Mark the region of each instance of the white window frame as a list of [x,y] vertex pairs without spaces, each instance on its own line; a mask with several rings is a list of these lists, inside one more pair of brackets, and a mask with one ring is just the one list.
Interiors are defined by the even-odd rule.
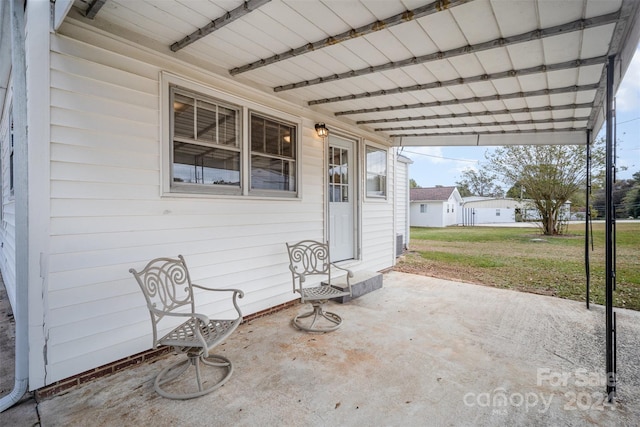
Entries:
[[[364,156],[364,191],[367,199],[380,200],[386,200],[388,195],[389,167],[390,164],[389,159],[389,152],[388,148],[379,146],[369,143],[365,143]],[[382,152],[385,154],[384,158],[385,162],[385,175],[375,174],[378,176],[384,176],[384,183],[381,188],[382,194],[376,194],[369,191],[368,186],[369,173],[368,154],[370,150]]]
[[420,213],[422,214],[427,213],[427,204],[420,204]]
[[[167,197],[248,198],[247,197],[277,199],[300,199],[302,192],[301,174],[302,155],[301,151],[302,121],[300,117],[279,111],[251,101],[162,70],[160,74],[160,87],[161,139],[162,143],[161,158],[161,196]],[[239,107],[241,112],[240,117],[240,189],[231,189],[213,185],[209,186],[196,184],[190,189],[172,185],[173,151],[173,129],[171,129],[173,109],[170,89],[174,85],[184,90],[231,105]],[[250,164],[251,150],[249,136],[250,117],[252,113],[281,122],[289,124],[295,127],[295,191],[261,190],[250,191]]]

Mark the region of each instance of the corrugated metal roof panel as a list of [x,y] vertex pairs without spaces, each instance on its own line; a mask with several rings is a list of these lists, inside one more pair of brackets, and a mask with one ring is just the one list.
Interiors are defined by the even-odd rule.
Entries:
[[[276,93],[301,105],[316,100],[354,95],[355,99],[319,103],[312,108],[326,117],[339,113],[336,121],[378,121],[384,119],[429,125],[443,123],[449,126],[447,133],[468,132],[470,124],[503,120],[505,116],[518,120],[593,116],[585,126],[582,120],[535,125],[533,129],[600,126],[602,104],[603,64],[552,71],[542,69],[574,60],[598,58],[620,51],[633,25],[632,43],[638,43],[639,6],[636,0],[567,0],[563,1],[449,0],[446,10],[437,11],[431,0],[334,0],[318,1],[272,0],[252,12],[245,14],[185,47],[184,53],[196,59],[199,66],[209,63],[212,71],[222,67],[259,87],[278,88]],[[243,0],[173,1],[143,1],[109,0],[100,11],[95,24],[123,38],[136,34],[135,41],[165,53],[170,46],[243,4]],[[518,97],[518,93],[588,84],[602,83],[596,99],[596,90]],[[522,108],[544,109],[567,104],[597,102],[593,107],[529,113]],[[621,10],[633,20],[625,26],[616,24],[616,17],[607,15]],[[496,131],[524,130],[531,127],[510,124],[496,126]],[[455,144],[471,141],[463,135],[437,140]],[[416,19],[409,13],[398,19],[404,9],[418,9],[427,14]],[[484,142],[500,140],[486,135],[487,127],[476,127]],[[579,130],[561,134],[572,141],[585,131]],[[520,69],[520,74],[494,76]],[[87,8],[84,2],[75,2],[75,8]],[[362,125],[369,130],[380,126],[367,123]],[[380,108],[386,111],[359,111],[367,108]],[[557,25],[553,36],[544,35]],[[605,18],[612,22],[602,25],[598,23]],[[416,91],[415,85],[430,85]],[[437,114],[450,116],[442,119],[432,116]],[[543,141],[537,135],[528,141]],[[371,95],[382,90],[393,93]],[[475,99],[494,95],[497,99]],[[361,34],[350,30],[360,27]],[[393,135],[382,130],[383,137]],[[587,18],[594,21],[575,22]],[[524,69],[538,67],[535,72]],[[358,114],[342,114],[354,110]],[[431,117],[416,121],[421,116]]]

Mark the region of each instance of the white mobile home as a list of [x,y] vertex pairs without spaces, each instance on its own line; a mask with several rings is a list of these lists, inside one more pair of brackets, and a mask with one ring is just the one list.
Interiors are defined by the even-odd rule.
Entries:
[[515,199],[509,198],[499,198],[475,196],[463,197],[462,215],[463,217],[463,225],[491,224],[494,223],[516,223],[516,213],[522,212],[521,203]]
[[[559,4],[540,1],[377,1],[217,0],[187,2],[174,0],[9,0],[0,2],[0,163],[1,191],[0,266],[16,316],[17,380],[34,390],[134,355],[150,348],[148,316],[141,293],[128,271],[158,256],[184,255],[195,280],[206,285],[243,289],[242,312],[248,316],[293,300],[284,243],[304,239],[330,240],[333,259],[356,271],[379,271],[394,266],[396,239],[402,227],[393,214],[400,211],[395,181],[407,175],[396,171],[396,146],[421,145],[584,144],[603,124],[606,56],[616,64],[616,80],[624,74],[638,40],[638,1],[569,0]],[[207,308],[216,311],[213,299]]]
[[[541,219],[539,213],[535,208],[532,200],[525,199],[503,198],[499,198],[475,196],[463,197],[462,216],[462,225],[469,225],[507,223],[512,223],[526,221],[537,221]],[[571,202],[567,201],[561,208],[559,213],[560,217],[559,220],[569,220]]]

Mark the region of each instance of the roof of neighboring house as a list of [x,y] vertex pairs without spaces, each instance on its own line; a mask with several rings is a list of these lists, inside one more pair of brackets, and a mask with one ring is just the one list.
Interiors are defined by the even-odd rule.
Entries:
[[410,201],[447,201],[456,189],[456,186],[449,186],[445,187],[443,186],[441,187],[415,188],[410,188]]

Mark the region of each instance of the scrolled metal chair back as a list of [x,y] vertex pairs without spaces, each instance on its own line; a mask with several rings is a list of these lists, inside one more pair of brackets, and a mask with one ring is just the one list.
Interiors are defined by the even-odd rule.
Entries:
[[153,326],[154,344],[157,338],[157,325],[166,313],[186,305],[190,306],[192,312],[194,312],[193,290],[191,284],[191,280],[183,256],[179,255],[177,259],[169,258],[158,258],[149,262],[142,271],[138,272],[133,268],[129,270],[136,279],[145,297],[150,313]]
[[329,272],[330,265],[329,256],[329,249],[328,244],[311,240],[305,240],[292,245],[287,243],[287,247],[290,261],[290,269],[294,272],[302,275],[325,274]]

